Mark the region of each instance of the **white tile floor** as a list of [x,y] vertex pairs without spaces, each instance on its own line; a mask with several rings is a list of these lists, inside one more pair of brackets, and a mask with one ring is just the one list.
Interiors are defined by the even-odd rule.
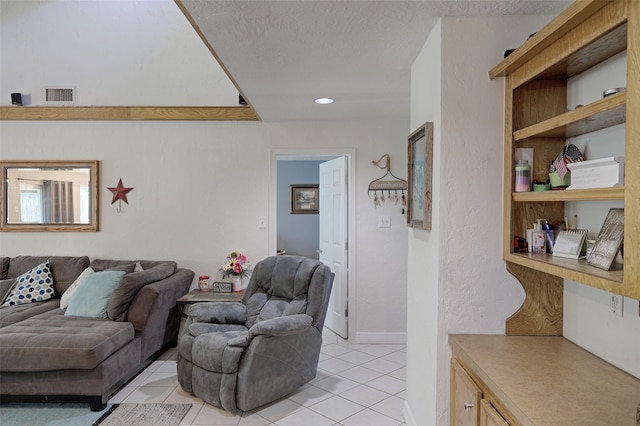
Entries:
[[355,345],[349,343],[327,330],[323,334],[323,343],[318,372],[315,379],[287,397],[238,417],[205,403],[201,400],[183,391],[177,383],[176,370],[176,349],[170,349],[111,398],[109,402],[116,403],[192,403],[193,407],[184,418],[182,425],[299,426],[395,426],[404,425],[402,410],[405,392],[406,348],[401,345]]

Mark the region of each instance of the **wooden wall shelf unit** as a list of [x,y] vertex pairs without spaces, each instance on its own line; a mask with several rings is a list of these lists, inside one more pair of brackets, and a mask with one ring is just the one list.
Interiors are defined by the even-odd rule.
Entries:
[[[454,426],[479,425],[483,426],[572,424],[589,425],[636,425],[636,416],[640,411],[640,381],[563,338],[563,288],[565,279],[640,300],[640,127],[640,0],[578,0],[489,72],[490,78],[505,77],[505,115],[503,256],[507,269],[524,287],[525,299],[519,310],[505,322],[505,336],[473,335],[449,335],[449,343],[452,349],[450,424]],[[513,251],[513,236],[522,236],[538,217],[557,222],[564,221],[566,201],[624,202],[624,265],[607,271],[581,261],[540,254],[517,253]],[[534,148],[533,180],[547,180],[549,162],[555,159],[569,137],[586,134],[623,123],[625,127],[625,186],[609,188],[515,193],[514,188],[515,148]],[[593,67],[625,50],[627,54],[627,90],[567,112],[567,79]]]
[[1,106],[0,111],[0,120],[47,120],[78,121],[87,120],[98,121],[105,120],[110,121],[149,120],[200,120],[223,121],[256,121],[260,119],[250,106],[217,107],[169,106],[60,106]]
[[[640,40],[640,2],[633,0],[581,0],[574,3],[489,72],[490,78],[505,77],[505,128],[503,257],[510,272],[524,285],[529,311],[521,310],[507,320],[507,332],[513,329],[509,323],[530,324],[530,329],[515,327],[520,334],[562,334],[562,309],[549,309],[550,297],[542,289],[562,298],[563,278],[635,299],[640,299],[640,205],[637,201],[640,196]],[[526,230],[538,217],[560,223],[565,216],[565,201],[625,201],[624,267],[607,271],[596,268],[583,261],[554,258],[550,255],[527,255],[513,252],[513,236],[525,236]],[[625,153],[625,187],[576,190],[514,193],[515,148],[534,147],[534,167],[532,179],[543,181],[547,179],[547,167],[568,139],[624,123],[626,130]],[[627,79],[626,90],[572,110],[567,110],[567,80],[624,51],[627,55]],[[537,310],[559,316],[553,319],[538,315]],[[533,271],[539,273],[535,283],[528,277]],[[510,263],[524,268],[510,268]]]

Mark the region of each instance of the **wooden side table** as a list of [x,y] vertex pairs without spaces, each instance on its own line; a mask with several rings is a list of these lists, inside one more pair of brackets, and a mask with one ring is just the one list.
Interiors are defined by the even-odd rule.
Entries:
[[176,304],[179,313],[185,318],[188,317],[185,311],[185,306],[195,303],[202,302],[241,302],[246,290],[242,290],[238,292],[225,293],[209,291],[203,291],[196,289],[177,299]]

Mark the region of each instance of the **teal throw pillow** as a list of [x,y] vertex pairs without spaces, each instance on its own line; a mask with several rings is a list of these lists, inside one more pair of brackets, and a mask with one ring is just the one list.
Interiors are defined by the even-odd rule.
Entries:
[[10,306],[43,301],[53,298],[54,294],[53,276],[52,276],[49,262],[47,261],[35,267],[16,278],[16,282],[7,295],[2,306]]
[[75,316],[97,318],[107,318],[107,307],[112,294],[119,284],[121,279],[126,273],[122,271],[101,271],[89,275],[78,286],[69,303],[69,305],[65,312],[65,316]]

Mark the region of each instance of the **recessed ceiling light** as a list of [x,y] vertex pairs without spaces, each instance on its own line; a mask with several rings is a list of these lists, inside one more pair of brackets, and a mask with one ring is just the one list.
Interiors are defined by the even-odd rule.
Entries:
[[323,105],[328,104],[330,104],[334,102],[334,99],[330,98],[318,98],[314,100],[315,103]]

